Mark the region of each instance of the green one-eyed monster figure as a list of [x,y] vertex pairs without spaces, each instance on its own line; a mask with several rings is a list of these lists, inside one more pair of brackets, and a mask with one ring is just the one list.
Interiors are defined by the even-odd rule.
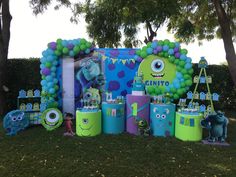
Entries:
[[83,100],[87,102],[85,103],[89,106],[97,106],[101,103],[101,99],[100,95],[99,90],[91,87],[89,89],[85,90],[85,93],[83,95]]
[[172,63],[171,63],[165,58],[160,57],[155,55],[150,55],[144,59],[140,64],[138,71],[141,75],[142,72],[143,76],[143,80],[148,91],[149,94],[150,92],[149,86],[150,87],[156,88],[157,89],[152,92],[156,94],[154,95],[158,95],[165,92],[165,87],[170,85],[175,78],[176,76],[176,66]]
[[139,135],[149,136],[150,134],[150,128],[147,121],[144,119],[142,119],[137,122],[138,124],[138,129]]

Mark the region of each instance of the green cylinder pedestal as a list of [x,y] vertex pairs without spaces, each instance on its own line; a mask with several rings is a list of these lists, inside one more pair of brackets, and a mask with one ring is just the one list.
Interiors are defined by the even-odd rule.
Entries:
[[176,112],[175,132],[175,137],[181,140],[186,141],[200,141],[202,138],[202,128],[200,122],[203,117],[204,116],[200,113],[191,114]]
[[79,110],[77,110],[76,113],[76,134],[79,136],[95,136],[99,134],[101,134],[102,127],[101,124],[101,110],[94,112],[83,112]]

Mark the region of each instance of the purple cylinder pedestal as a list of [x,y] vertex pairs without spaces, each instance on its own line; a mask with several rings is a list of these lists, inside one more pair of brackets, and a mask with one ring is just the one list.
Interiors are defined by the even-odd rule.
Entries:
[[138,135],[138,130],[137,121],[142,120],[140,119],[145,119],[148,123],[148,125],[150,121],[149,112],[150,97],[146,95],[140,96],[136,95],[132,95],[128,94],[127,96],[126,94],[126,128],[127,132],[131,133],[132,134]]

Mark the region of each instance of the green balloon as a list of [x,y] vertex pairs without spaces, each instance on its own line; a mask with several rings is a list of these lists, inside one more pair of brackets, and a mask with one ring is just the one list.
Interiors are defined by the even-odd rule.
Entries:
[[169,59],[169,60],[172,64],[175,60],[175,57],[174,56],[170,56]]
[[169,89],[171,90],[170,91],[173,93],[177,92],[175,91],[177,90],[173,87]]
[[189,52],[185,49],[181,49],[180,52],[181,54],[185,54],[185,55]]
[[185,80],[191,79],[191,76],[187,74],[183,74],[185,75],[183,76]]
[[179,66],[177,66],[177,71],[181,72],[181,71],[183,68]]
[[161,94],[161,90],[157,87],[155,89],[155,95],[157,95]]
[[194,71],[193,68],[192,68],[188,70],[188,72],[191,76],[192,75]]
[[83,37],[80,41],[81,44],[86,44],[86,41]]
[[148,42],[147,45],[149,47],[151,47],[152,43],[153,42]]
[[55,52],[54,52],[56,56],[61,56],[61,52],[59,50],[55,50]]
[[171,42],[170,41],[169,46],[170,48],[174,48],[175,47],[175,43]]
[[186,74],[187,72],[187,70],[186,69],[182,69],[181,72],[182,74]]
[[140,57],[141,56],[143,58],[147,57],[147,52],[145,51],[141,51]]
[[81,44],[80,47],[80,48],[82,51],[86,50],[86,45],[85,44]]
[[64,53],[62,54],[68,54],[69,53],[69,49],[65,47],[64,47],[62,52]]
[[46,76],[42,75],[41,79],[42,77],[42,80],[45,80]]
[[175,99],[179,99],[179,95],[178,94],[174,94],[173,97]]
[[174,62],[174,64],[178,65],[180,61],[179,59],[175,59]]
[[50,68],[52,66],[51,62],[46,62],[45,66],[48,68]]
[[156,43],[158,43],[158,45],[162,46],[164,43],[162,40],[160,40]]
[[61,40],[60,38],[56,40],[57,45],[58,44],[61,44],[62,42],[62,38]]
[[181,87],[183,87],[183,88],[187,85],[183,82],[180,83]]
[[79,46],[75,46],[73,49],[74,53],[77,54],[80,52],[80,47]]
[[164,52],[164,56],[166,59],[169,55],[168,52]]
[[184,61],[180,61],[179,64],[182,68],[183,67],[185,66],[185,62]]
[[182,89],[178,89],[177,92],[177,94],[180,96],[184,94],[182,93],[184,93]]
[[136,55],[139,55],[140,57],[141,51],[142,50],[136,50]]
[[56,84],[54,87],[55,90],[58,90],[59,88],[58,84],[57,86]]
[[86,45],[87,48],[91,48],[92,44],[91,42],[87,42]]
[[150,95],[154,93],[155,90],[153,86],[149,86],[148,88],[147,86],[147,91],[149,95],[150,93]]
[[157,54],[159,55],[157,56],[163,57],[165,55],[163,54],[165,53],[161,52]]
[[164,40],[164,45],[169,45],[170,41],[167,39]]
[[192,80],[189,79],[185,81],[185,83],[187,86],[191,86],[192,84]]
[[146,51],[148,47],[147,46],[143,46],[145,47],[142,47],[142,51]]

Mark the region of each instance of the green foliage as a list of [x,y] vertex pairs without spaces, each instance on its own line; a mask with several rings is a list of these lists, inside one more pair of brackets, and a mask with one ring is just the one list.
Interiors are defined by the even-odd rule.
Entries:
[[[175,37],[181,41],[187,42],[193,42],[196,38],[200,41],[204,39],[210,40],[216,37],[221,38],[220,28],[216,12],[213,1],[205,0],[198,1],[186,0],[180,0],[179,5],[180,9],[177,15],[172,15],[169,19],[168,30],[175,33]],[[228,19],[224,19],[230,21],[232,36],[235,37],[236,35],[236,22],[235,24],[236,16],[236,0],[226,0],[220,2],[225,11]]]
[[[89,36],[95,40],[99,47],[115,47],[119,46],[123,34],[125,38],[124,44],[126,47],[137,46],[140,42],[136,36],[139,30],[139,25],[142,24],[146,25],[147,31],[147,35],[148,41],[152,40],[156,34],[156,30],[172,15],[177,13],[178,8],[177,1],[173,0],[161,0],[157,1],[153,0],[143,0],[139,1],[133,0],[129,0],[125,1],[121,0],[104,0],[100,1],[88,1],[84,7],[85,18],[88,25],[87,29]],[[77,12],[81,14],[81,11]],[[76,12],[74,12],[76,17]],[[77,5],[80,6],[81,4]]]
[[[9,59],[8,62],[8,68],[7,72],[9,79],[7,85],[9,87],[9,91],[6,95],[7,99],[7,112],[16,108],[18,92],[21,88],[26,90],[31,89],[41,89],[40,80],[41,82],[40,70],[39,66],[41,62],[37,59]],[[220,94],[220,102],[214,102],[215,108],[223,110],[227,109],[236,110],[236,90],[233,86],[233,82],[230,76],[230,74],[227,66],[223,65],[222,66],[216,65],[210,65],[207,70],[207,74],[212,77],[213,82],[210,86],[211,91]],[[199,74],[199,70],[196,65],[193,65],[194,71],[193,76],[194,76]],[[206,91],[205,84],[200,84],[199,89],[200,90]],[[193,84],[190,89],[193,91],[195,84]],[[182,98],[186,97],[184,94]]]
[[40,63],[39,59],[9,59],[7,62],[7,70],[8,80],[6,85],[8,86],[9,90],[6,94],[6,98],[7,110],[8,111],[15,109],[16,109],[18,92],[21,89],[27,90],[32,89],[39,89],[41,90],[40,80],[41,80],[40,72],[40,68],[39,67]]

